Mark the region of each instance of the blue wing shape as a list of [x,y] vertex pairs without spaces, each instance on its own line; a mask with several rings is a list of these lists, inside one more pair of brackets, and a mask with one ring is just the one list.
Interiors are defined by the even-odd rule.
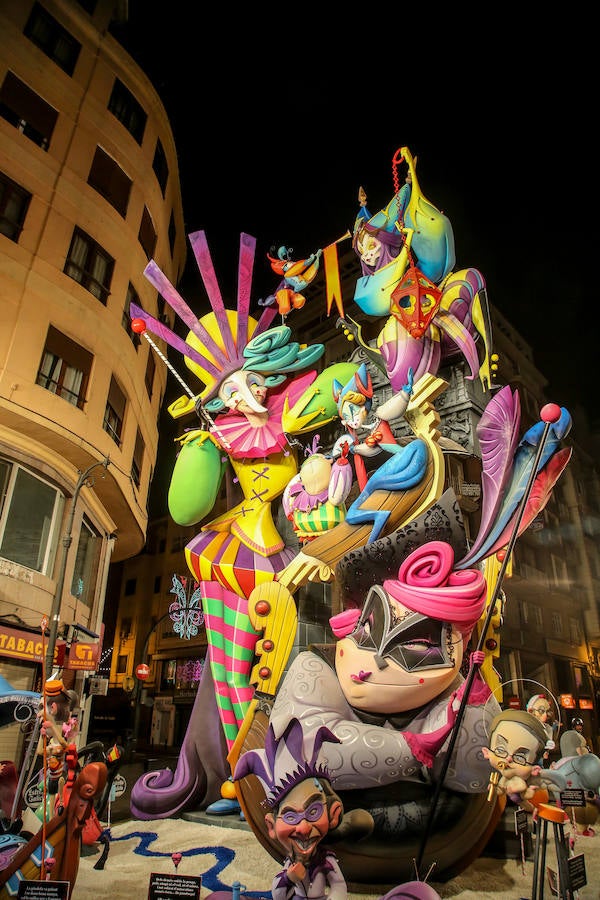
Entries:
[[381,533],[390,514],[390,510],[375,510],[362,508],[367,499],[377,490],[392,491],[408,490],[418,485],[422,480],[427,470],[428,454],[427,447],[424,441],[416,439],[396,453],[372,474],[363,490],[347,511],[346,522],[350,525],[358,525],[373,521],[373,527],[367,543],[377,539]]

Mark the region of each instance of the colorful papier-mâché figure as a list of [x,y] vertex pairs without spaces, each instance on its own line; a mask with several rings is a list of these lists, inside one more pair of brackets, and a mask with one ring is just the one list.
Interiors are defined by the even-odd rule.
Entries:
[[[274,579],[298,551],[287,545],[275,525],[271,502],[281,496],[290,479],[299,472],[296,453],[283,432],[281,420],[285,400],[293,404],[317,376],[310,367],[324,354],[323,344],[301,345],[291,339],[291,330],[285,325],[269,328],[277,308],[265,309],[257,323],[249,314],[250,288],[255,239],[241,235],[237,312],[224,308],[203,231],[189,236],[214,311],[198,320],[152,261],[144,272],[191,330],[184,342],[135,305],[130,315],[143,318],[148,328],[185,353],[185,363],[206,386],[195,399],[183,397],[168,408],[175,418],[197,410],[203,426],[186,431],[180,440],[181,448],[172,474],[168,498],[170,515],[180,524],[202,523],[199,532],[185,548],[187,564],[200,588],[208,643],[208,655],[221,722],[228,750],[232,747],[254,691],[249,682],[257,636],[248,617],[248,596],[256,585]],[[197,798],[202,804],[202,781],[196,771],[209,752],[207,728],[197,726],[203,710],[193,710],[177,770],[171,784],[165,784],[166,778],[143,777],[132,790],[132,809],[139,818],[172,813]],[[208,522],[204,521],[213,510],[228,463],[232,467],[239,490],[239,501]],[[209,812],[221,813],[239,808],[231,787],[224,785],[226,796],[209,804]]]
[[[334,852],[321,847],[321,840],[341,823],[344,812],[342,802],[332,788],[329,774],[319,759],[322,744],[327,741],[340,742],[327,728],[322,727],[305,736],[300,721],[292,719],[277,740],[270,727],[267,734],[264,749],[246,752],[238,761],[234,774],[235,779],[251,774],[257,775],[265,790],[265,820],[271,837],[278,842],[285,852],[284,869],[273,879],[272,890],[273,900],[288,900],[293,896],[322,900],[328,897],[334,900],[346,900],[347,886]],[[367,819],[367,831],[372,828],[372,820]]]
[[[429,810],[427,786],[435,783],[462,695],[464,680],[460,670],[470,634],[486,603],[486,584],[482,572],[473,569],[457,574],[453,571],[453,550],[449,544],[433,541],[415,549],[401,564],[397,576],[371,588],[361,609],[348,609],[330,622],[337,639],[334,659],[316,649],[298,653],[278,689],[269,721],[276,735],[282,734],[291,718],[299,718],[305,729],[326,726],[343,741],[327,752],[326,761],[337,790],[362,790],[405,783],[406,802],[394,800],[394,830],[421,831]],[[486,787],[490,770],[473,738],[485,734],[485,727],[499,709],[486,684],[476,675],[461,726],[461,737],[444,783],[450,792],[478,793]],[[409,782],[420,789],[411,793]]]
[[352,468],[348,458],[348,446],[335,460],[331,454],[321,453],[318,434],[305,452],[307,457],[300,467],[299,473],[290,479],[282,496],[282,506],[286,515],[291,522],[300,543],[305,544],[344,520],[346,513],[345,501],[351,489],[353,480]]
[[508,795],[511,800],[528,811],[533,811],[538,802],[537,796],[541,790],[540,802],[547,802],[549,789],[558,793],[567,786],[565,779],[551,770],[543,769],[537,762],[547,745],[548,739],[543,725],[538,718],[525,710],[508,709],[501,712],[493,720],[490,727],[489,747],[485,746],[481,750],[494,771],[490,777],[489,798],[493,798],[493,792]]
[[537,717],[543,726],[547,736],[547,743],[542,755],[538,761],[539,765],[547,768],[550,764],[549,760],[551,751],[555,749],[556,743],[555,738],[561,725],[557,722],[555,727],[551,722],[552,714],[552,705],[548,698],[543,694],[536,694],[531,696],[526,705],[526,711]]
[[[474,379],[478,373],[484,387],[491,388],[490,353],[491,338],[484,277],[474,268],[452,271],[456,261],[452,226],[448,218],[422,195],[416,172],[416,162],[406,146],[395,153],[393,164],[395,193],[389,204],[373,216],[366,207],[367,196],[362,188],[359,197],[359,210],[354,227],[353,246],[361,264],[362,275],[357,281],[353,299],[361,310],[371,316],[390,316],[376,340],[380,356],[379,366],[387,375],[394,390],[399,392],[408,379],[408,369],[412,368],[415,385],[425,373],[436,375],[442,362],[461,352],[472,372],[467,377]],[[360,330],[355,322],[348,318],[340,323],[358,339]],[[405,183],[399,187],[398,168],[404,161],[409,168]],[[485,357],[480,364],[476,343],[479,338],[485,343]],[[371,348],[365,347],[366,352],[374,360]]]
[[[45,682],[43,696],[37,716],[42,720],[40,740],[38,746],[38,754],[42,756],[48,796],[52,796],[57,803],[62,801],[61,793],[69,778],[69,774],[74,774],[77,763],[75,741],[79,731],[78,713],[79,709],[79,698],[75,690],[66,690],[62,681],[53,679]],[[42,818],[44,809],[37,813]]]
[[[284,867],[273,879],[271,890],[273,900],[290,900],[295,897],[315,900],[346,900],[348,894],[347,885],[334,850],[323,845],[324,838],[331,844],[346,838],[358,843],[373,830],[373,820],[369,813],[359,808],[345,814],[342,801],[331,785],[331,778],[320,752],[324,743],[339,745],[339,739],[324,726],[305,734],[301,722],[292,718],[281,736],[276,740],[272,727],[268,729],[264,749],[248,751],[241,756],[233,773],[236,779],[252,774],[258,777],[265,791],[265,819],[270,837],[280,845],[285,852]],[[423,882],[411,882],[392,889],[378,900],[401,900],[408,897],[417,900],[440,900],[437,892]]]
[[[413,388],[412,370],[408,372],[408,383],[384,405],[377,408],[377,418],[369,427],[367,420],[372,409],[373,391],[372,380],[365,363],[362,363],[355,374],[343,385],[335,378],[333,382],[333,394],[338,410],[338,414],[346,433],[337,439],[332,452],[334,457],[341,453],[344,446],[348,446],[352,454],[358,483],[361,491],[365,488],[368,476],[365,458],[380,457],[382,450],[392,453],[401,451],[394,436],[388,420],[403,415],[407,408]],[[362,436],[361,432],[368,432]]]

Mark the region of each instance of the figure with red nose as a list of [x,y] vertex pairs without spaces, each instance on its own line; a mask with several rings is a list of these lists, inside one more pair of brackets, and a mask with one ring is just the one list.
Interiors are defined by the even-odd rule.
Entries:
[[272,885],[272,900],[289,900],[294,896],[316,900],[347,900],[347,886],[334,853],[321,847],[321,841],[340,824],[344,813],[342,802],[332,789],[327,769],[318,761],[322,744],[327,741],[340,742],[327,728],[319,728],[306,736],[298,719],[292,718],[278,740],[270,727],[264,749],[248,751],[240,757],[233,776],[236,780],[250,774],[256,775],[265,789],[266,823],[270,838],[278,842],[285,852],[284,868],[274,879]]

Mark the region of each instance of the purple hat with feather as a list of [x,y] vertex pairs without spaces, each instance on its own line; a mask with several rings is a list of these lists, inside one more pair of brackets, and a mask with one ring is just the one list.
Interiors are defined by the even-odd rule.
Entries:
[[309,778],[323,779],[331,782],[331,777],[325,765],[318,762],[318,756],[324,742],[342,743],[325,725],[305,735],[300,721],[296,718],[291,718],[279,739],[270,724],[266,737],[264,749],[250,750],[245,752],[238,761],[234,772],[234,779],[238,780],[253,773],[261,782],[266,794],[264,805],[270,810],[276,808],[287,794],[299,783]]

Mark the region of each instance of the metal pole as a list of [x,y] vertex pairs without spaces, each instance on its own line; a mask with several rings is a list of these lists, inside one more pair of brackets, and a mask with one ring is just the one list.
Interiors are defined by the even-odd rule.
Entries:
[[49,635],[46,656],[46,672],[51,678],[54,667],[54,654],[56,646],[62,599],[68,554],[72,541],[72,531],[77,501],[81,489],[86,482],[91,471],[100,466],[107,468],[110,462],[107,456],[103,461],[94,463],[83,472],[80,472],[73,495],[65,532],[62,541],[63,549],[58,576],[49,619]]

